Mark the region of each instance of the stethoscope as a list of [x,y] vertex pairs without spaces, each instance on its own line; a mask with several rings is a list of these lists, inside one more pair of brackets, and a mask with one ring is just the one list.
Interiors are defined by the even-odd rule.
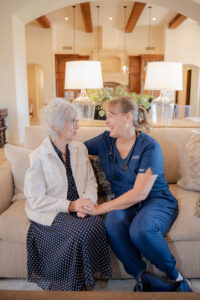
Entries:
[[[114,177],[116,161],[116,158],[114,153],[113,152],[113,147],[115,142],[116,144],[116,139],[113,139],[111,144],[110,151],[107,155],[107,157],[106,157],[109,168],[109,169],[111,176],[111,181]],[[129,152],[128,157],[127,157],[125,162],[123,163],[121,167],[122,171],[127,171],[128,169],[129,162],[132,156],[132,154],[134,150],[137,140],[139,134],[136,130],[136,138],[135,142],[131,148],[131,150]],[[111,166],[111,162],[113,162],[113,171],[112,173]]]

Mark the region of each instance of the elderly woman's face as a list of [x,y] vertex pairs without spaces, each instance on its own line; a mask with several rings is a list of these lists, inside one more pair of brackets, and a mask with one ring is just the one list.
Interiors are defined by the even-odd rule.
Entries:
[[70,118],[66,117],[64,127],[59,133],[60,138],[66,141],[67,143],[72,141],[75,137],[79,128],[78,121],[80,121],[76,119],[76,116],[72,117],[74,118]]

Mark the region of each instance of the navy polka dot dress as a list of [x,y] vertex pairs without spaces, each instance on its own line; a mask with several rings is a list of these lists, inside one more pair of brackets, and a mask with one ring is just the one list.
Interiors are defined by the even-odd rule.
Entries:
[[[49,226],[42,225],[32,221],[27,236],[27,255],[28,281],[35,282],[41,287],[46,290],[59,290],[68,291],[72,290],[77,291],[82,290],[84,285],[93,285],[94,281],[93,276],[96,272],[100,273],[102,277],[112,277],[109,253],[103,219],[101,216],[89,216],[83,219],[78,217],[75,212],[70,213],[59,213],[54,220],[53,224]],[[63,161],[62,154],[53,143],[52,143],[57,154],[65,165],[68,182],[68,190],[67,199],[73,201],[79,198],[72,171],[70,161],[70,151],[66,145],[66,161]]]

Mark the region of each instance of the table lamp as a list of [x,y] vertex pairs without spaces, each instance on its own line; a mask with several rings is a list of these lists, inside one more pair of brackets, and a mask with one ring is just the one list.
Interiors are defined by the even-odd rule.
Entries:
[[95,104],[91,98],[87,94],[86,89],[94,89],[103,88],[102,76],[101,67],[101,63],[98,61],[71,61],[66,63],[65,76],[65,89],[81,89],[81,95],[73,101],[77,110],[77,118],[86,119],[93,119],[95,111]]
[[171,122],[174,110],[174,101],[170,99],[166,96],[166,92],[169,91],[182,90],[182,64],[175,62],[150,62],[147,66],[147,70],[144,88],[146,90],[161,90],[160,96],[151,102],[151,114],[153,123],[161,122],[165,123],[169,123]]

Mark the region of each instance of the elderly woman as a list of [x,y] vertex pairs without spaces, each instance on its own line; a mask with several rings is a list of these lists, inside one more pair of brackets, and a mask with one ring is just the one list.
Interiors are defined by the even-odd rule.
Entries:
[[104,276],[111,277],[111,271],[109,255],[107,244],[107,239],[102,217],[87,216],[85,213],[78,212],[83,205],[90,211],[96,203],[97,199],[97,186],[92,168],[88,159],[88,155],[86,147],[81,142],[73,141],[79,127],[76,117],[76,112],[71,104],[63,100],[53,101],[44,109],[43,116],[47,136],[41,145],[30,154],[30,166],[26,173],[25,180],[24,190],[27,201],[26,202],[25,211],[31,223],[27,237],[27,248],[28,280],[36,283],[44,289],[53,290],[81,290],[86,286],[90,286],[94,284],[93,274],[98,271]]
[[[107,213],[105,223],[110,243],[114,252],[122,262],[127,272],[133,276],[138,282],[136,289],[138,291],[172,291],[176,290],[185,291],[191,291],[187,281],[182,276],[176,268],[176,262],[168,247],[164,237],[173,223],[177,216],[178,210],[177,201],[170,192],[164,174],[164,163],[162,151],[157,141],[139,130],[143,127],[148,127],[146,112],[143,107],[139,107],[139,112],[137,106],[131,98],[122,97],[105,103],[105,109],[107,118],[106,123],[110,129],[102,134],[86,142],[89,154],[98,155],[105,173],[111,184],[112,190],[115,195],[115,199],[95,207],[92,213],[86,207],[81,208],[82,212],[97,215]],[[164,273],[172,282],[164,281],[153,274],[146,273],[146,264],[142,259],[142,255]]]

